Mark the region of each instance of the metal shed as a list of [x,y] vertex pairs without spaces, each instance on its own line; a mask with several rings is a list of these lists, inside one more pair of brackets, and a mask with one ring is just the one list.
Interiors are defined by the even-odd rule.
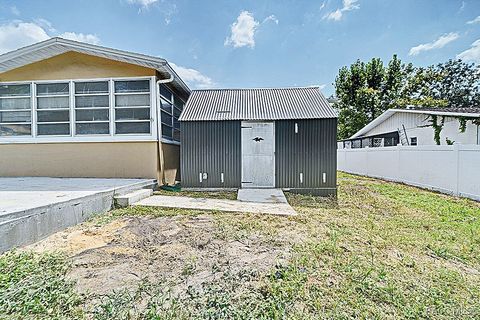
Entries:
[[321,93],[319,87],[297,87],[291,88],[257,89],[226,89],[194,90],[189,98],[179,119],[181,128],[181,182],[184,187],[205,188],[280,188],[301,193],[308,193],[325,196],[336,195],[336,155],[337,113],[329,104]]

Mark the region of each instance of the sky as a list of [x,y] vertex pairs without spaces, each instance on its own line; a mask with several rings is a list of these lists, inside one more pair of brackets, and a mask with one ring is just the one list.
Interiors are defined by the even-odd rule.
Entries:
[[402,61],[422,66],[446,61],[455,57],[480,64],[480,0],[252,0],[248,1],[208,0],[122,0],[47,1],[29,0],[16,1],[0,0],[0,54],[55,36],[166,58],[192,89],[213,88],[280,87],[320,85],[326,97],[334,93],[333,83],[340,68],[356,61],[379,57],[386,63],[396,53]]

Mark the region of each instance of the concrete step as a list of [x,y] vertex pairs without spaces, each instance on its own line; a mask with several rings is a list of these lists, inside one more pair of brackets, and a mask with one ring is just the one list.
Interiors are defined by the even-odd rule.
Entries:
[[134,203],[149,197],[153,195],[153,190],[151,189],[141,189],[130,193],[122,195],[116,196],[115,197],[115,202],[118,207],[126,207],[133,204]]

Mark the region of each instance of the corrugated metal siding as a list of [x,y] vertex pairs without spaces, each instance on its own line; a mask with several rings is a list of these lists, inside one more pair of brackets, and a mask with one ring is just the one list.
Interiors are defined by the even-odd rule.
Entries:
[[[230,188],[237,188],[241,186],[241,121],[210,121],[208,122],[181,122],[181,182],[183,187]],[[201,183],[199,179],[199,174],[204,172],[208,174],[208,178]],[[221,172],[224,172],[224,183],[221,182]]]
[[336,118],[337,114],[321,93],[318,87],[304,87],[300,88],[249,89],[228,89],[194,90],[185,106],[179,121],[207,121],[230,120],[271,120],[294,119],[305,119]]
[[[337,119],[317,119],[319,120],[276,121],[275,127],[276,141],[275,163],[276,167],[276,188],[282,188],[315,189],[324,188],[331,189],[331,192],[326,192],[321,195],[331,194],[335,194],[336,184],[336,149]],[[322,173],[326,173],[326,182],[323,183]],[[295,123],[298,123],[298,133],[295,133]],[[300,173],[303,172],[303,183],[300,182]]]

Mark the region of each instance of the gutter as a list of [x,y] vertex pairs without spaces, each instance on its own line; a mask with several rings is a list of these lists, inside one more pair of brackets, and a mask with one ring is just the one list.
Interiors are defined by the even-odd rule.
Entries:
[[170,78],[166,79],[156,80],[156,88],[157,122],[157,139],[158,155],[157,153],[160,169],[160,177],[159,181],[164,185],[166,184],[164,168],[164,157],[162,145],[161,140],[161,109],[160,86],[162,84],[169,83],[173,82],[174,78],[175,78],[173,74],[170,74]]

